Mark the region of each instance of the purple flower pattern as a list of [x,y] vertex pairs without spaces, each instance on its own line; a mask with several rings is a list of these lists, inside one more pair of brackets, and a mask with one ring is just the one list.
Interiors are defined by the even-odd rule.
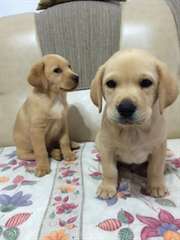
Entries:
[[30,194],[24,194],[22,193],[24,192],[20,191],[14,194],[15,195],[10,196],[6,194],[1,194],[0,197],[0,205],[1,203],[0,210],[2,212],[8,212],[13,210],[19,207],[22,207],[32,205],[32,201],[30,199],[32,195]]
[[141,234],[141,240],[146,240],[150,238],[155,237],[163,236],[165,233],[165,232],[169,231],[178,232],[176,231],[180,230],[180,219],[175,219],[173,215],[167,211],[162,209],[161,209],[158,215],[158,218],[149,217],[138,215],[137,214],[137,219],[141,222],[147,225],[142,229]]

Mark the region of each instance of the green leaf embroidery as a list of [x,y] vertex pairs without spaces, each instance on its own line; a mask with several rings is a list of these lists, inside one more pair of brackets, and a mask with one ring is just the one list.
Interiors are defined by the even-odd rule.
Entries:
[[7,191],[15,189],[17,186],[18,185],[12,184],[14,185],[9,185],[6,187],[1,190],[7,190]]
[[15,209],[17,207],[15,206],[10,204],[8,205],[3,205],[0,207],[0,211],[3,212],[9,212]]
[[17,240],[18,237],[20,233],[18,228],[10,228],[6,229],[3,233],[3,237],[4,235],[5,240]]
[[102,178],[102,176],[91,176],[96,180],[101,180]]
[[134,220],[133,214],[132,216],[129,212],[123,210],[122,208],[120,212],[119,212],[117,217],[119,221],[123,222],[121,223],[129,224],[133,222]]
[[6,167],[1,170],[3,172],[11,168],[12,167]]
[[173,207],[176,207],[175,203],[172,201],[168,199],[158,198],[155,200],[159,205]]
[[124,211],[121,209],[121,210],[118,214],[118,220],[122,222],[123,223],[128,224],[128,220],[126,216],[125,215]]
[[79,190],[78,190],[74,192],[75,195],[79,195],[80,194]]
[[53,211],[49,216],[50,219],[54,219],[55,217],[55,213]]
[[131,229],[129,228],[122,228],[119,232],[119,240],[133,240],[134,239],[134,235]]
[[94,172],[89,175],[94,179],[99,180],[103,179],[102,178],[102,174],[99,172]]
[[2,233],[3,231],[3,229],[0,225],[0,237]]

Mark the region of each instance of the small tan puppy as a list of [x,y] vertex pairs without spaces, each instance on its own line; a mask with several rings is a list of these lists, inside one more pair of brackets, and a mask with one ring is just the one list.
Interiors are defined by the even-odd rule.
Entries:
[[43,57],[41,61],[33,65],[28,77],[28,81],[33,87],[32,92],[18,112],[14,129],[14,138],[17,150],[17,155],[20,159],[27,160],[35,159],[37,163],[36,172],[36,176],[43,176],[50,172],[50,166],[48,158],[48,153],[57,160],[61,158],[60,146],[64,159],[71,161],[75,160],[75,153],[71,151],[71,146],[69,137],[67,120],[68,106],[66,100],[66,92],[74,89],[77,87],[79,78],[78,75],[73,72],[67,60],[57,55],[50,54]]
[[163,115],[163,110],[175,101],[178,95],[178,91],[175,79],[168,70],[166,65],[148,53],[142,50],[133,49],[118,52],[109,59],[104,65],[100,67],[91,86],[91,97],[94,104],[98,107],[100,112],[102,109],[102,96],[106,102],[101,127],[96,138],[96,144],[101,156],[102,161],[103,179],[97,191],[97,195],[104,199],[109,198],[116,194],[117,183],[118,179],[118,173],[116,165],[117,161],[121,161],[127,164],[135,163],[140,164],[148,160],[147,179],[147,192],[153,196],[158,197],[164,196],[166,192],[164,177],[166,146],[166,130],[165,121]]

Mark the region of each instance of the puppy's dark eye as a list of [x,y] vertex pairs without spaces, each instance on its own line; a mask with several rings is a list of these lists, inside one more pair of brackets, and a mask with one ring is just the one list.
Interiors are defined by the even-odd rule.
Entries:
[[116,83],[114,80],[110,80],[106,82],[106,85],[110,88],[115,88],[117,84]]
[[62,73],[62,69],[58,67],[54,69],[53,72],[58,73],[58,74]]
[[72,68],[70,64],[67,66],[71,69]]
[[140,85],[142,88],[146,88],[150,87],[153,83],[150,79],[143,79],[142,81],[141,79]]

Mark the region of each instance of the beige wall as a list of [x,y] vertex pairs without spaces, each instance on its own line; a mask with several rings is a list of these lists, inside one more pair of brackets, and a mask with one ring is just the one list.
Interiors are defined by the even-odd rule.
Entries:
[[35,10],[37,5],[38,0],[0,0],[0,17],[4,16],[13,15],[20,13],[31,12]]

